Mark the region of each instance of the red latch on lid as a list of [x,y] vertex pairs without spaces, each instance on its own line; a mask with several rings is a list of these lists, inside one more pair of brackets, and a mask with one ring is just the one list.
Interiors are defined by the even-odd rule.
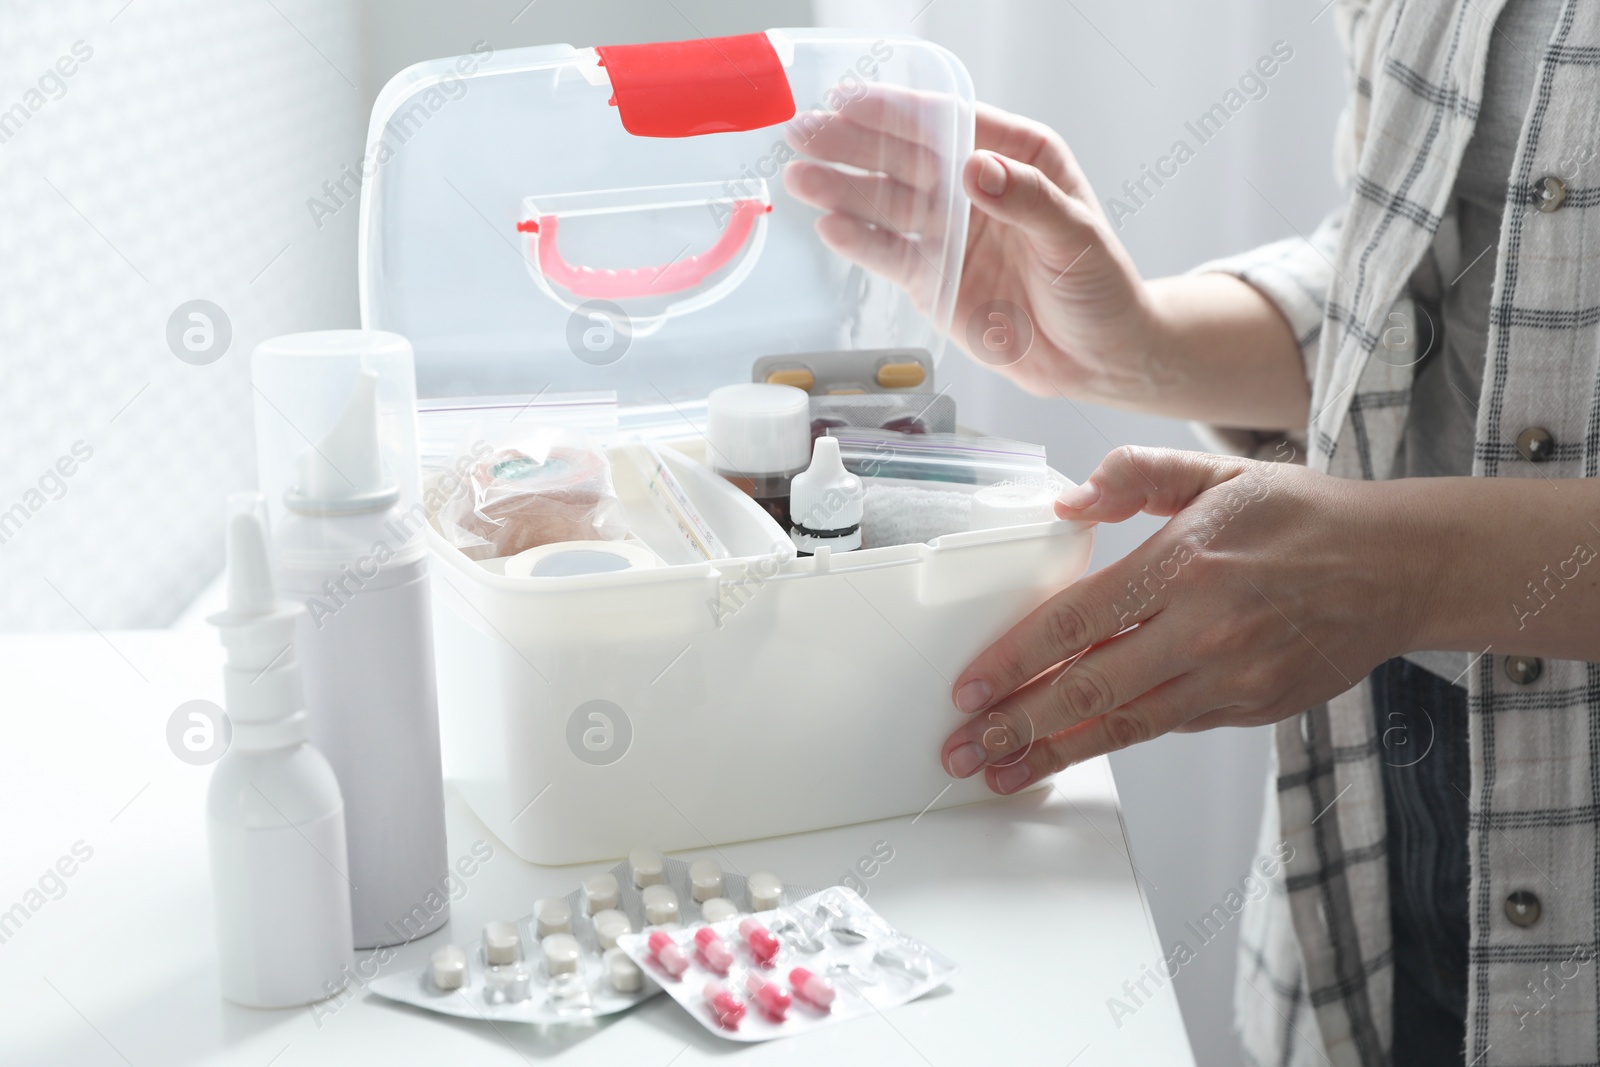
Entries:
[[634,136],[672,138],[751,130],[787,121],[795,115],[793,96],[780,60],[765,32],[746,35],[651,44],[603,46],[595,49],[609,74],[614,93],[610,102],[618,108],[623,127]]

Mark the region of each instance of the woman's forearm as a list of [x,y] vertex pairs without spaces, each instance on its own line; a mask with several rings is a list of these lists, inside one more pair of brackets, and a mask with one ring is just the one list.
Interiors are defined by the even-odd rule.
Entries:
[[1414,650],[1439,649],[1600,661],[1600,481],[1529,476],[1500,478],[1424,478],[1375,483],[1372,488],[1403,546],[1408,581],[1424,600]]
[[1135,386],[1123,381],[1112,393],[1093,398],[1109,405],[1229,427],[1265,430],[1297,430],[1305,427],[1311,396],[1297,339],[1276,306],[1251,285],[1228,274],[1196,274],[1153,280],[1146,287],[1154,328],[1153,351],[1143,365],[1148,368]]

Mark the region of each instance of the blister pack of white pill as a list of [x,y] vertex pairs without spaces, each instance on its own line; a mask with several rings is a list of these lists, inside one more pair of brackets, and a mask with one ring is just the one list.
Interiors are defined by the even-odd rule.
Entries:
[[835,886],[768,911],[698,924],[687,928],[652,930],[620,936],[617,946],[707,1029],[729,1040],[750,1042],[790,1036],[905,1004],[944,984],[959,971],[956,964],[922,942],[895,929],[849,888]]
[[680,931],[684,925],[733,920],[747,912],[763,911],[800,900],[810,891],[784,885],[772,872],[726,873],[715,860],[682,861],[663,857],[659,850],[645,846],[633,850],[628,860],[589,878],[565,897],[536,900],[532,914],[519,919],[488,923],[478,944],[441,946],[427,965],[378,977],[367,988],[389,999],[460,1017],[538,1023],[579,1020],[623,1011],[661,990],[618,945],[619,938],[633,931]]

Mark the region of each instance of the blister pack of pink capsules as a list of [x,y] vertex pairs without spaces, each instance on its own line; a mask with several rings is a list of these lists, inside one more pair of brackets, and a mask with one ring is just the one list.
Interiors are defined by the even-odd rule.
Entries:
[[621,936],[617,944],[646,974],[713,1033],[733,1041],[754,1042],[794,1035],[905,1004],[944,984],[957,973],[958,965],[922,942],[893,928],[849,888],[835,886],[774,909],[675,930],[659,929]]
[[487,923],[477,944],[439,946],[427,965],[379,977],[367,987],[384,997],[443,1014],[496,1021],[543,1023],[577,1021],[622,1011],[660,992],[660,986],[617,945],[630,931],[676,932],[715,921],[737,922],[742,915],[794,903],[810,891],[784,885],[772,872],[725,873],[714,859],[683,861],[664,857],[658,849],[643,845],[609,871],[591,876],[567,896],[539,899],[528,917]]

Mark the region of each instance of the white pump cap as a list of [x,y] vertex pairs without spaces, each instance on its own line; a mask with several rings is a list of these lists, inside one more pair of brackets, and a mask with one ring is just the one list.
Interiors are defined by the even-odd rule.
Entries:
[[719,473],[755,476],[791,474],[805,466],[809,450],[810,430],[810,404],[808,394],[793,386],[764,383],[743,383],[716,388],[708,397],[708,438],[711,464]]
[[301,452],[296,461],[296,483],[286,494],[285,502],[292,511],[315,514],[361,512],[385,508],[399,501],[398,484],[386,475],[380,449],[377,399],[378,373],[363,368],[337,422],[322,440]]
[[236,731],[235,741],[294,740],[305,736],[304,707],[293,641],[296,620],[304,609],[294,602],[280,599],[275,592],[269,564],[264,498],[258,493],[242,493],[230,497],[227,533],[227,607],[206,621],[219,628],[229,658],[224,669],[227,711],[232,722],[241,727],[283,723],[270,739]]
[[[261,341],[251,358],[259,486],[267,498],[270,523],[281,562],[289,512],[311,517],[365,515],[378,517],[392,504],[409,513],[422,501],[417,454],[415,373],[411,346],[405,337],[379,330],[329,330],[284,335]],[[340,562],[352,558],[340,545]]]
[[863,514],[864,490],[860,477],[847,471],[843,465],[838,438],[823,436],[816,440],[810,467],[793,478],[791,486],[790,509],[793,524],[811,531],[826,532],[845,530],[860,525]]

